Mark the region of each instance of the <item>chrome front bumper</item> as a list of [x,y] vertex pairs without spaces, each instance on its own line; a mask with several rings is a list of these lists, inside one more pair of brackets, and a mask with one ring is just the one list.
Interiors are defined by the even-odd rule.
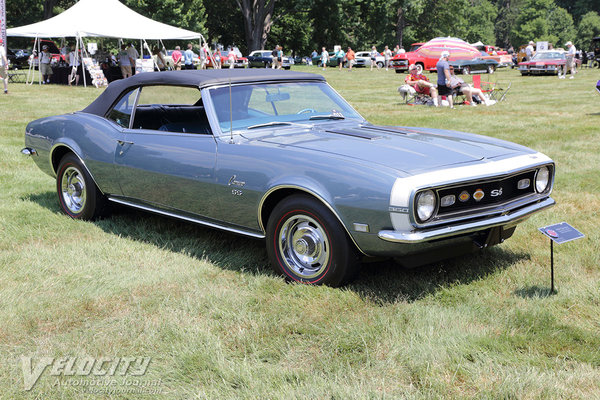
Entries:
[[515,225],[523,221],[533,214],[554,205],[555,201],[551,198],[548,198],[539,202],[508,213],[478,221],[464,223],[427,230],[422,230],[407,232],[401,232],[390,230],[383,230],[378,233],[379,238],[388,241],[398,243],[417,243],[440,239],[458,235],[470,233],[498,226],[507,225]]

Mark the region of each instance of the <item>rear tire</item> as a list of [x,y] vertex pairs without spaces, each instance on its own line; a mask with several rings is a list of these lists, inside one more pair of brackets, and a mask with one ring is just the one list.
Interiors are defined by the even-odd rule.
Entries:
[[73,153],[69,153],[62,158],[57,171],[57,192],[61,209],[68,215],[74,219],[93,220],[101,216],[107,207],[107,200],[97,187],[95,183],[79,159]]
[[355,277],[359,268],[359,261],[357,251],[349,239],[342,225],[326,206],[312,197],[305,195],[293,195],[282,200],[274,209],[269,218],[267,226],[267,251],[271,262],[276,272],[285,276],[287,280],[311,284],[323,284],[335,287],[343,285]]

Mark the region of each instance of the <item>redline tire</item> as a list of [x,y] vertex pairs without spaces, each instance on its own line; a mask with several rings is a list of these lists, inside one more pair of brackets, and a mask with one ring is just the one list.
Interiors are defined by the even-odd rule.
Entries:
[[267,226],[267,251],[274,270],[289,280],[309,284],[323,284],[335,287],[343,285],[355,277],[359,267],[357,252],[340,223],[327,207],[317,200],[307,195],[293,195],[282,200],[274,209],[269,218]]
[[59,202],[61,209],[68,215],[74,219],[93,220],[99,217],[105,209],[107,204],[106,200],[81,162],[73,153],[68,153],[62,158],[57,171],[56,185]]

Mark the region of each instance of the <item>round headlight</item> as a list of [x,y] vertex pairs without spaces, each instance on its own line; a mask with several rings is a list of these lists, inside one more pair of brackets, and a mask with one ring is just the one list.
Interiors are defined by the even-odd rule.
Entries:
[[422,192],[417,195],[416,202],[416,206],[417,216],[420,222],[424,222],[431,218],[435,210],[436,206],[436,196],[432,190],[428,190]]
[[550,179],[550,173],[548,168],[546,167],[541,167],[537,172],[535,180],[536,190],[539,194],[545,191],[548,187]]

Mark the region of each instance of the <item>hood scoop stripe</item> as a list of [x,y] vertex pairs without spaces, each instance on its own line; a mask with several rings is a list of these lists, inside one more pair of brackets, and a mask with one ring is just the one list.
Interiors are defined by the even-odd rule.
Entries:
[[329,129],[324,132],[343,135],[361,138],[371,140],[377,139],[383,137],[380,135],[363,131],[364,130],[341,129]]
[[369,125],[362,125],[361,128],[376,131],[391,133],[407,135],[407,134],[414,133],[414,131],[405,128],[399,129],[399,128],[383,126]]

